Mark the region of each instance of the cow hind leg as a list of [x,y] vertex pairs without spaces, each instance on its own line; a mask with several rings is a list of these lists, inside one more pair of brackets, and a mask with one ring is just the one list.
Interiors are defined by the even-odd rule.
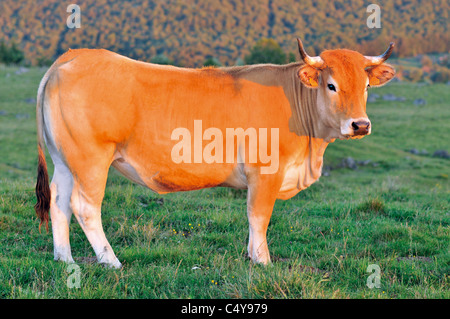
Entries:
[[[98,262],[107,266],[115,268],[120,268],[122,267],[106,237],[103,229],[101,217],[101,206],[104,194],[109,167],[111,163],[109,156],[102,157],[100,160],[97,156],[96,161],[89,160],[81,161],[79,156],[72,168],[76,173],[74,176],[73,188],[70,200],[70,205],[74,215],[90,243],[96,255]],[[104,150],[96,153],[105,155],[107,154]],[[84,159],[96,158],[88,156]]]
[[112,248],[107,239],[103,230],[101,218],[101,202],[93,201],[89,194],[84,192],[82,185],[75,183],[74,190],[71,199],[71,205],[75,216],[91,245],[97,257],[97,261],[101,264],[115,268],[122,268],[121,264],[115,255]]
[[51,199],[50,212],[52,224],[52,228],[54,247],[54,259],[71,263],[73,261],[69,239],[69,226],[72,213],[70,206],[70,201],[73,185],[73,178],[71,173],[66,166],[57,164],[59,165],[55,165],[55,170],[50,187],[51,191]]
[[[101,220],[101,207],[107,175],[107,168],[102,169],[94,167],[94,169],[85,170],[74,176],[67,167],[60,165],[56,165],[54,174],[50,188],[51,190],[51,207],[50,212],[51,216],[54,246],[54,259],[69,262],[73,262],[69,239],[69,226],[71,217],[73,213],[95,252],[98,262],[114,268],[121,268],[122,265],[116,257],[104,233]],[[90,175],[98,177],[89,181],[82,176]],[[99,171],[105,171],[100,174]]]

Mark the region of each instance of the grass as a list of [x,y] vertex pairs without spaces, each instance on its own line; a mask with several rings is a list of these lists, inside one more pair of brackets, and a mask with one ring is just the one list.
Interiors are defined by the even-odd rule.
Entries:
[[[71,225],[71,242],[73,255],[80,268],[80,288],[69,288],[67,281],[72,273],[66,264],[53,261],[52,233],[38,232],[38,222],[33,210],[36,163],[35,104],[28,100],[34,98],[44,69],[32,68],[24,74],[15,74],[16,68],[0,66],[0,298],[450,298],[450,227],[449,160],[431,156],[435,150],[449,149],[450,112],[449,107],[450,94],[447,85],[424,85],[395,83],[373,91],[380,95],[389,93],[406,97],[405,101],[395,102],[381,101],[367,104],[373,127],[373,134],[361,140],[337,141],[329,146],[325,154],[325,164],[330,173],[289,201],[277,201],[268,232],[269,246],[274,263],[266,267],[253,264],[246,256],[248,229],[244,191],[221,188],[160,196],[130,182],[111,169],[103,205],[103,223],[107,237],[124,267],[120,270],[107,269],[92,262],[94,254],[84,234],[74,219]],[[381,287],[369,289],[366,284],[371,273],[366,270],[373,263],[381,268]],[[371,161],[354,170],[340,167],[342,159],[350,156],[357,161]],[[413,148],[427,150],[430,155],[414,155],[407,151]],[[423,97],[428,103],[424,106],[414,106],[412,100]],[[50,175],[53,169],[48,156]]]

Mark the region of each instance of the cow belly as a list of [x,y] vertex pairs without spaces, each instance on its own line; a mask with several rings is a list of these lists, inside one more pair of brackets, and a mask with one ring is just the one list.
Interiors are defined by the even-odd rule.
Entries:
[[194,190],[219,186],[223,186],[243,189],[247,187],[247,182],[245,177],[243,164],[233,166],[228,164],[187,164],[187,166],[183,164],[176,165],[158,164],[150,161],[146,163],[142,164],[130,158],[121,156],[123,154],[117,153],[111,165],[127,178],[160,194],[173,192]]

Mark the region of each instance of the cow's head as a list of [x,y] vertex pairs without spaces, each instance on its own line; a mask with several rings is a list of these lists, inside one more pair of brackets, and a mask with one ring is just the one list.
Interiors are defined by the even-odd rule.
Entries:
[[301,81],[306,87],[317,89],[317,105],[321,127],[328,138],[360,138],[371,133],[371,123],[366,113],[367,88],[384,85],[394,77],[395,71],[390,65],[383,63],[392,53],[394,44],[390,43],[389,48],[382,55],[374,57],[370,56],[364,56],[358,52],[344,49],[330,50],[324,51],[320,56],[311,57],[306,54],[301,41],[297,39],[301,57],[305,63],[299,70],[298,74]]

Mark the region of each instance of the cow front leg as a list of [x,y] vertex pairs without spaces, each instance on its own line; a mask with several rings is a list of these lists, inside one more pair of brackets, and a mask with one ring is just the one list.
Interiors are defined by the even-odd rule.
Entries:
[[247,198],[247,212],[249,223],[249,232],[248,253],[250,258],[257,263],[267,264],[270,262],[270,258],[267,240],[267,231],[276,198],[280,185],[276,178],[271,178],[262,176],[258,176],[255,178],[251,178],[251,183],[249,184]]

